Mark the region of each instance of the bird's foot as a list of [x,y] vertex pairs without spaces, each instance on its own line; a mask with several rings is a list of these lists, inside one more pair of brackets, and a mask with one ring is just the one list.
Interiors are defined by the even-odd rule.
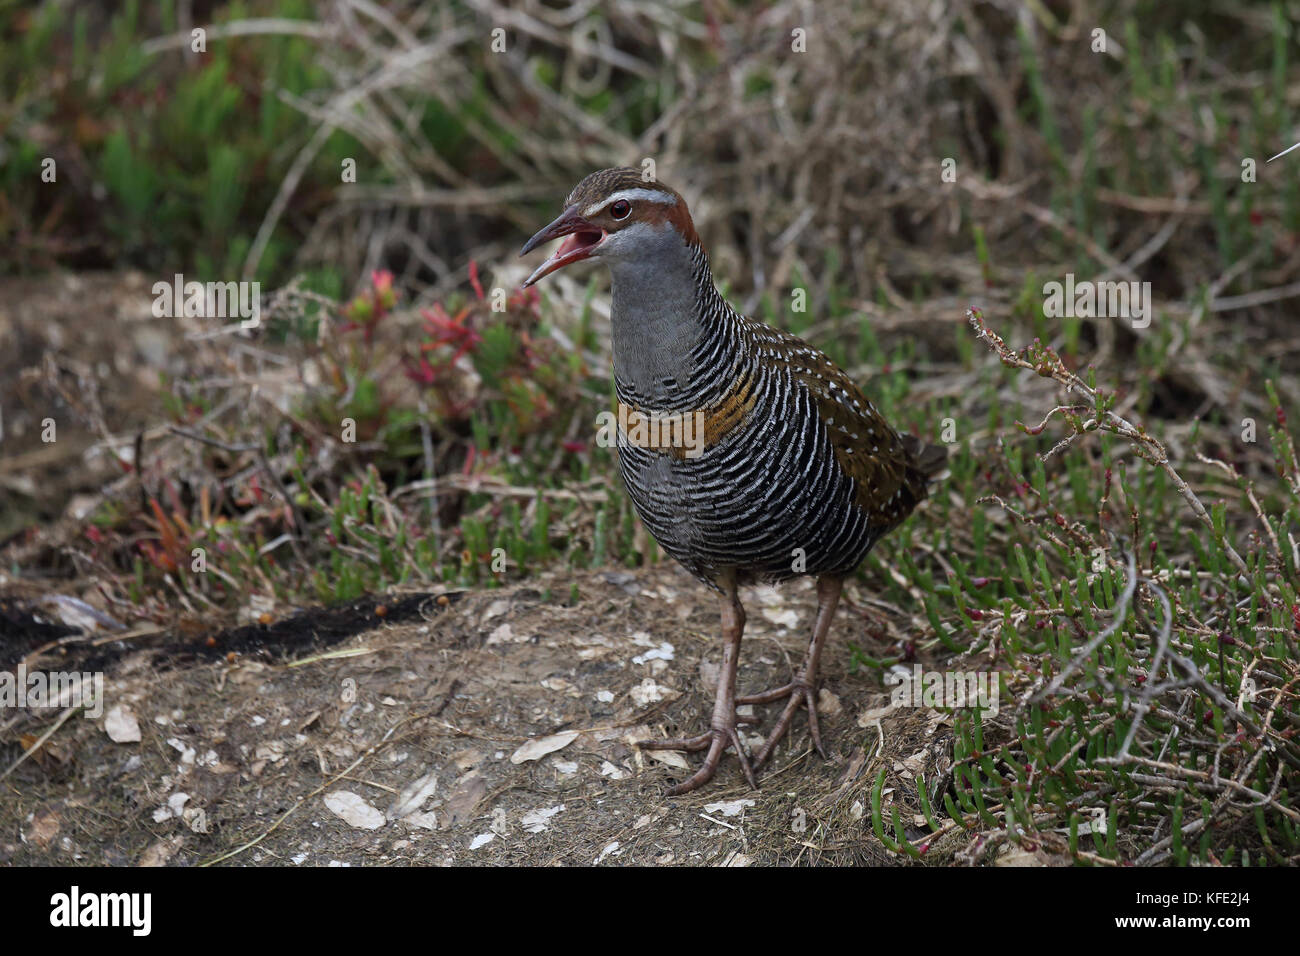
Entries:
[[692,737],[655,739],[635,742],[637,747],[644,750],[670,750],[692,752],[707,750],[703,765],[694,775],[666,791],[666,796],[677,796],[694,790],[711,780],[715,774],[723,752],[729,747],[734,749],[749,785],[756,790],[757,782],[747,752],[737,730],[738,724],[755,723],[756,717],[736,717],[734,713],[730,722],[717,722],[706,732]]
[[825,759],[826,754],[821,741],[816,698],[818,694],[813,683],[801,674],[787,684],[758,694],[736,698],[736,704],[767,704],[784,698],[788,700],[778,721],[754,759],[753,766],[755,770],[761,769],[771,755],[776,745],[787,733],[795,713],[801,704],[805,705],[808,711],[809,730],[815,750]]

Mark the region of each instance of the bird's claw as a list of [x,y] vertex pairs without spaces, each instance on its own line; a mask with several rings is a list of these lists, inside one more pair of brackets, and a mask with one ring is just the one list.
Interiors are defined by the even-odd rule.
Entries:
[[644,750],[672,750],[692,752],[708,749],[703,765],[694,775],[666,791],[666,796],[678,796],[694,790],[711,780],[715,774],[724,751],[729,747],[733,749],[751,788],[758,789],[754,769],[737,729],[737,724],[754,722],[756,718],[741,717],[723,725],[711,727],[709,731],[692,737],[655,739],[635,742],[637,747]]
[[809,729],[814,747],[820,756],[827,758],[821,741],[815,687],[801,676],[787,684],[758,694],[735,698],[737,704],[767,704],[787,697],[787,702],[778,721],[754,759],[754,769],[761,769],[770,757],[776,745],[788,732],[795,713],[802,703],[808,709]]

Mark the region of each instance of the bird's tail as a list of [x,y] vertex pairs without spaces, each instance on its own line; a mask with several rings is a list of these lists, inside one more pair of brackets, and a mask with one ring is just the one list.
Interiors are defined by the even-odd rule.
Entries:
[[947,460],[947,451],[944,446],[929,444],[909,434],[903,434],[901,438],[905,449],[912,458],[915,468],[928,480],[934,480],[946,468]]

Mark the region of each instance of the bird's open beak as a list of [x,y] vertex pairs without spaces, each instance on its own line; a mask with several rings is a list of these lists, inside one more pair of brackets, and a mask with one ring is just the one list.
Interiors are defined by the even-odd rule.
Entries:
[[556,238],[567,237],[549,258],[538,267],[523,283],[523,287],[530,286],[548,274],[572,263],[590,257],[605,235],[604,231],[581,216],[575,203],[552,222],[534,235],[521,250],[521,256],[527,254],[540,245]]

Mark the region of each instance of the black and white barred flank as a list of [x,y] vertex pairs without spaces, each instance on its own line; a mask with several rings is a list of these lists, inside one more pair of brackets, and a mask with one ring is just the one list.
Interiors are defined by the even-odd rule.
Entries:
[[[668,554],[710,586],[722,569],[736,569],[740,580],[779,581],[802,574],[849,574],[877,541],[894,523],[888,511],[874,514],[860,504],[860,490],[834,450],[822,403],[828,395],[863,414],[861,438],[868,449],[877,428],[890,432],[879,439],[899,441],[872,409],[819,373],[830,360],[801,341],[737,314],[715,288],[706,253],[699,246],[692,249],[696,300],[702,331],[692,351],[693,369],[689,379],[658,382],[652,410],[659,413],[677,413],[717,407],[733,400],[741,382],[751,380],[753,405],[742,421],[696,457],[672,456],[657,449],[623,445],[620,449],[620,470],[631,498],[644,524]],[[617,398],[630,406],[650,409],[650,398],[616,376]]]

